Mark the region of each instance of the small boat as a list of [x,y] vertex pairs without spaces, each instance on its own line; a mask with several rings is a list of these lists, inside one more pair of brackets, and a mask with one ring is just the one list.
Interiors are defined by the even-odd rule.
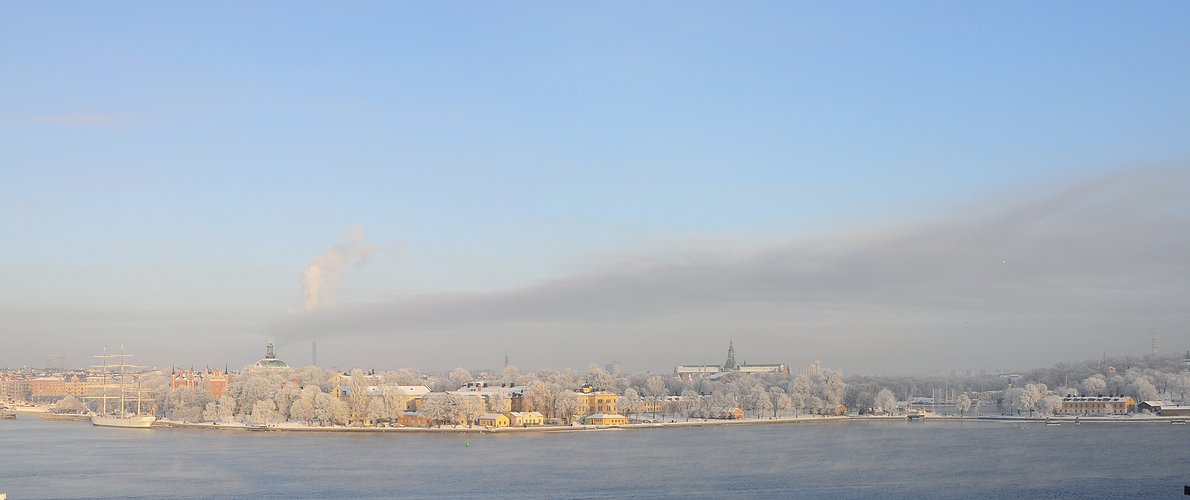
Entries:
[[1185,425],[1187,421],[1183,420],[1174,420],[1170,422],[1170,423],[1174,425]]
[[922,414],[910,414],[908,415],[907,416],[907,420],[912,421],[924,421],[926,415]]
[[1059,426],[1062,424],[1058,422],[1048,422],[1044,425],[1049,426]]

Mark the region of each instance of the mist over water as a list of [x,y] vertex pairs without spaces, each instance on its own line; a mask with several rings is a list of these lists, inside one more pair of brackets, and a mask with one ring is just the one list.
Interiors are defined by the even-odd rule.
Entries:
[[[0,492],[15,498],[508,498],[873,498],[1145,498],[1178,496],[1190,477],[1189,427],[1155,423],[1045,426],[1039,423],[862,421],[635,430],[508,434],[442,434],[260,433],[190,429],[98,429],[85,422],[43,422],[23,419],[0,421]],[[1137,454],[1161,459],[1137,460]]]

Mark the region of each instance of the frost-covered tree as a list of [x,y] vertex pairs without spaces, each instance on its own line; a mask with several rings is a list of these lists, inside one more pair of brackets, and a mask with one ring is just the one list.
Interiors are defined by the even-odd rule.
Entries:
[[260,399],[253,405],[250,419],[253,423],[260,424],[268,424],[274,422],[277,418],[275,402],[271,399]]
[[58,401],[55,407],[59,412],[76,413],[82,410],[83,406],[80,400],[72,395],[68,395]]
[[455,385],[461,387],[473,381],[473,376],[469,371],[462,367],[458,367],[449,374],[448,377]]
[[555,411],[555,415],[561,418],[570,419],[578,410],[581,404],[579,395],[573,391],[563,390],[555,396],[555,402],[554,407]]
[[846,385],[842,379],[838,372],[828,370],[819,376],[816,384],[817,394],[825,405],[832,408],[841,404],[844,395],[846,391]]
[[957,398],[956,407],[960,412],[960,416],[964,416],[965,412],[969,410],[972,406],[972,402],[970,398],[967,394],[963,393]]
[[346,418],[340,418],[348,413],[346,405],[336,398],[329,394],[321,392],[315,393],[314,406],[315,417],[320,421],[320,425],[337,425],[346,423]]
[[294,401],[300,397],[301,391],[295,387],[285,387],[276,393],[274,398],[277,408],[277,420],[282,422],[290,420],[290,408]]
[[439,394],[431,393],[423,397],[418,409],[425,414],[425,416],[440,427],[446,421],[450,418],[452,410],[445,394]]
[[[495,393],[488,396],[487,403],[490,411],[494,413],[505,413],[510,411],[510,399],[503,393]],[[557,403],[555,405],[557,408]]]
[[503,374],[502,383],[510,387],[515,386],[521,383],[521,377],[518,370],[515,366],[510,365],[503,368]]
[[1037,404],[1044,396],[1047,387],[1043,384],[1028,383],[1023,389],[1019,396],[1020,405],[1022,409],[1028,409],[1031,417],[1033,411],[1037,408]]
[[451,395],[459,398],[458,405],[460,417],[466,422],[469,427],[473,425],[476,419],[483,414],[487,412],[487,406],[485,401],[480,396],[463,396]]
[[798,392],[794,392],[787,395],[789,396],[791,405],[788,409],[794,410],[796,419],[799,415],[799,410],[806,407],[806,395]]
[[1149,401],[1158,399],[1158,391],[1150,381],[1144,378],[1139,378],[1131,384],[1132,391],[1135,396],[1137,401]]
[[753,397],[753,405],[757,415],[757,418],[762,418],[764,413],[772,409],[774,405],[768,393],[761,391],[757,391]]
[[202,414],[203,420],[215,422],[219,421],[218,420],[218,407],[217,402],[213,401],[207,404]]
[[231,422],[236,410],[237,404],[234,398],[229,395],[225,395],[217,401],[217,407],[216,418],[221,421],[226,422]]
[[308,426],[312,425],[313,420],[317,418],[317,414],[315,410],[315,403],[317,399],[317,395],[321,393],[320,386],[311,384],[305,387],[298,398],[291,404],[290,415],[294,418],[304,421]]
[[1046,395],[1039,399],[1036,406],[1041,415],[1051,415],[1061,408],[1061,397],[1056,395]]
[[796,394],[800,395],[804,398],[811,396],[814,392],[814,383],[811,378],[805,375],[799,375],[792,380],[788,391],[791,395]]
[[527,387],[523,396],[528,407],[535,411],[541,412],[543,415],[552,416],[555,396],[555,391],[551,389],[550,384],[539,380],[532,380]]
[[824,406],[824,401],[820,398],[816,396],[809,396],[806,400],[805,407],[815,412],[820,413]]
[[652,376],[647,381],[645,387],[646,395],[656,401],[664,399],[670,394],[663,378],[659,376]]
[[1102,375],[1094,375],[1083,380],[1081,387],[1082,393],[1088,396],[1096,396],[1101,395],[1106,391],[1107,387],[1106,381]]
[[1110,394],[1122,394],[1126,389],[1128,382],[1125,378],[1117,374],[1118,375],[1113,375],[1107,379],[1107,389]]
[[384,403],[386,415],[385,419],[396,419],[407,410],[409,398],[405,391],[400,387],[395,385],[387,384],[378,387],[378,396]]
[[210,393],[205,389],[194,387],[181,387],[171,392],[168,404],[168,411],[171,419],[192,422],[201,421],[203,411],[208,403],[212,401]]
[[882,388],[876,395],[874,399],[874,406],[880,411],[890,414],[894,413],[897,408],[897,400],[892,391],[886,388]]
[[775,417],[778,416],[783,418],[786,410],[793,409],[793,400],[788,394],[780,393],[774,403],[775,411]]
[[584,382],[591,385],[596,390],[608,390],[613,388],[615,384],[614,378],[595,364],[591,364],[588,368],[588,372],[584,377]]
[[698,393],[691,389],[684,389],[680,396],[680,404],[688,422],[693,412],[697,410],[699,399]]
[[399,385],[411,386],[418,385],[423,385],[426,377],[416,370],[408,368],[402,368],[393,375],[392,380]]
[[367,414],[367,418],[374,422],[386,421],[390,419],[390,414],[382,398],[377,397],[370,400],[368,404]]
[[620,411],[630,416],[639,413],[642,407],[642,399],[635,389],[631,388],[625,389],[625,394],[618,399],[617,403]]
[[367,413],[368,399],[367,393],[369,386],[367,378],[361,369],[356,368],[351,371],[347,401],[350,414],[349,420],[357,422],[365,417]]

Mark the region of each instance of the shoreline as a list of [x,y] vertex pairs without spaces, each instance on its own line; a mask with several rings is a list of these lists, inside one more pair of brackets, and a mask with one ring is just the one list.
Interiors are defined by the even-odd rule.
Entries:
[[[289,422],[263,427],[238,422],[221,424],[213,423],[193,423],[159,419],[151,426],[155,428],[185,428],[230,431],[385,433],[515,433],[568,432],[610,430],[624,430],[742,425],[806,424],[855,421],[905,421],[909,419],[904,415],[888,416],[808,416],[788,418],[724,420],[703,420],[607,425],[573,425],[517,427],[454,426],[432,427],[353,427],[343,426],[321,427],[308,427],[298,422]],[[1045,417],[1038,416],[984,415],[971,416],[931,415],[923,419],[933,421],[968,421],[1041,423],[1074,425],[1089,424],[1123,424],[1184,423],[1190,420],[1190,416],[1070,416],[1066,415]],[[81,421],[91,419],[86,415],[60,415],[32,410],[26,410],[12,413],[29,416],[36,416],[45,421]],[[6,416],[16,416],[6,411]]]
[[[676,427],[694,427],[728,425],[789,424],[824,422],[835,422],[868,417],[824,416],[775,419],[714,420],[706,421],[673,422],[611,425],[584,425],[509,427],[460,426],[428,427],[348,427],[344,426],[324,427],[309,427],[302,425],[278,425],[265,428],[238,423],[226,424],[200,423],[191,423],[163,420],[154,421],[153,427],[169,427],[237,431],[299,432],[327,432],[400,433],[404,432],[455,433],[509,433],[542,432],[569,432],[603,430],[625,430]],[[875,417],[886,420],[904,420],[904,417]]]

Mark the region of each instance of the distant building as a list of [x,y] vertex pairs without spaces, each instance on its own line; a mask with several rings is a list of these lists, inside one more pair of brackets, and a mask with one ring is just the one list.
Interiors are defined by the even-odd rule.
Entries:
[[698,378],[702,378],[721,372],[720,367],[716,365],[707,366],[705,365],[677,365],[674,370],[674,375],[683,380],[692,380]]
[[790,374],[788,366],[782,362],[777,364],[744,364],[738,366],[737,370],[742,373],[778,373],[787,376]]
[[616,360],[611,363],[606,365],[606,372],[614,376],[618,376],[622,374],[621,365],[620,361]]
[[723,379],[725,373],[737,372],[735,375],[761,373],[779,373],[788,376],[790,372],[788,365],[784,363],[770,364],[748,364],[745,360],[743,364],[737,362],[733,341],[729,341],[729,348],[725,363],[721,366],[708,366],[704,364],[696,365],[677,365],[674,370],[674,375],[683,380],[691,380],[699,378],[708,378],[725,381],[736,378],[734,375]]
[[65,356],[61,355],[49,355],[46,359],[46,370],[58,370],[60,371],[65,370]]
[[1083,415],[1090,416],[1119,415],[1134,412],[1137,408],[1136,402],[1130,397],[1062,397],[1062,405],[1058,413],[1065,415]]

